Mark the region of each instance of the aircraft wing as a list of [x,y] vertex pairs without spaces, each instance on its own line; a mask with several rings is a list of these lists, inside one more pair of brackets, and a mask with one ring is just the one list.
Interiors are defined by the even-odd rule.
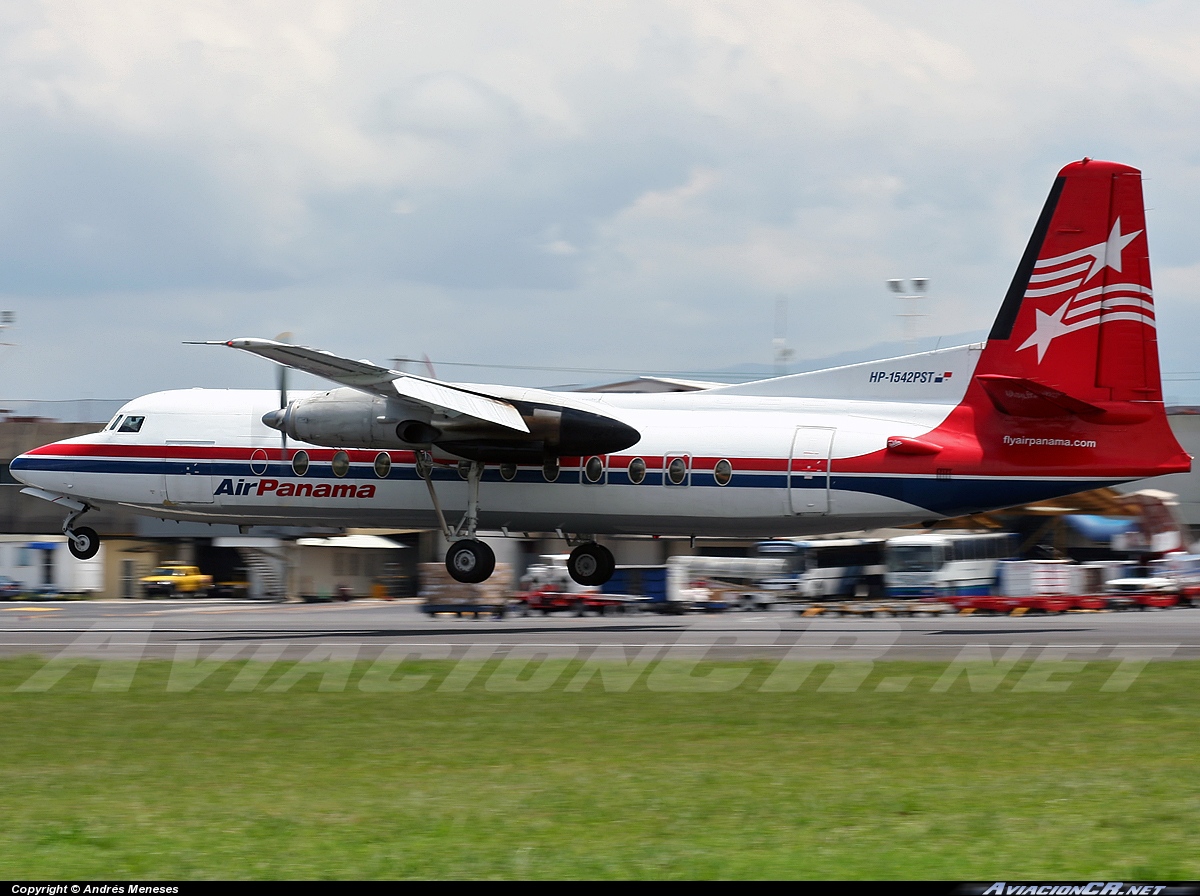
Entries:
[[397,397],[441,411],[450,411],[493,423],[524,433],[530,432],[517,409],[509,402],[437,381],[385,368],[368,361],[347,359],[322,350],[257,338],[240,338],[217,343],[258,355],[285,366],[300,370],[346,386],[389,397]]

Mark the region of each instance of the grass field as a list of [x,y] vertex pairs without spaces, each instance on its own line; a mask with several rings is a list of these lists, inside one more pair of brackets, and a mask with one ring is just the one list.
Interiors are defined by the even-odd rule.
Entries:
[[[853,693],[818,690],[823,674],[788,692],[759,691],[774,664],[739,664],[751,673],[738,688],[714,693],[650,690],[642,677],[625,692],[607,692],[598,677],[577,692],[566,689],[574,669],[540,692],[489,689],[488,668],[462,691],[436,690],[453,665],[426,661],[398,670],[433,676],[421,690],[364,692],[359,686],[366,664],[302,678],[287,690],[269,690],[292,666],[281,662],[266,670],[234,662],[170,687],[171,664],[155,661],[124,670],[85,662],[43,692],[17,691],[43,665],[40,660],[0,660],[0,878],[660,878],[1171,879],[1200,877],[1196,827],[1200,816],[1200,663],[1152,663],[1123,693],[1101,691],[1115,667],[1097,662],[1070,675],[1066,692],[1016,692],[1017,668],[992,692],[973,692],[965,676],[943,692],[931,690],[946,665],[880,662]],[[232,682],[266,671],[253,688],[229,691]]]

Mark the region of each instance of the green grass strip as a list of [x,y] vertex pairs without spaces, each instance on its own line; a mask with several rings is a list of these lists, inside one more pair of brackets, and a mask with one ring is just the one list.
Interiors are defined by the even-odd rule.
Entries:
[[79,663],[43,689],[18,690],[44,671],[44,660],[0,660],[0,877],[18,879],[89,878],[816,878],[1161,880],[1200,878],[1194,826],[1200,815],[1200,663],[1179,661],[1149,664],[1119,690],[1112,687],[1115,662],[1032,671],[1029,664],[946,679],[947,663],[878,663],[831,680],[828,665],[767,691],[774,662],[648,667],[641,674],[615,667],[580,678],[580,662],[482,666],[472,678],[450,662],[418,662],[371,673],[369,665],[230,662],[206,667],[147,660],[137,665]]

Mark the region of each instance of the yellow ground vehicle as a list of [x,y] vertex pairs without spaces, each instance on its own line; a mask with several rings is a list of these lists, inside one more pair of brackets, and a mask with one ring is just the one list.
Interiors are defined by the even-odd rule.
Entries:
[[201,574],[198,567],[181,564],[167,564],[155,569],[151,575],[141,578],[140,582],[144,595],[148,597],[162,595],[170,597],[190,596],[195,597],[206,597],[213,585],[211,576]]

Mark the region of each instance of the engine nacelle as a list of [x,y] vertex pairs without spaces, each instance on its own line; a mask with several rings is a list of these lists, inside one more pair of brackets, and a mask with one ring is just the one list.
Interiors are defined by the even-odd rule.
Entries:
[[[263,423],[286,434],[289,438],[321,446],[391,449],[412,448],[415,443],[406,441],[397,433],[398,423],[413,416],[411,409],[401,407],[382,396],[374,396],[352,388],[341,388],[292,401],[288,406],[264,415]],[[427,421],[409,420],[429,429]],[[410,426],[404,434],[412,434]]]
[[521,401],[512,402],[529,429],[527,434],[472,417],[436,418],[426,409],[345,387],[299,399],[262,417],[264,424],[285,433],[292,439],[322,446],[382,449],[406,449],[436,447],[454,456],[491,463],[541,463],[548,457],[602,455],[622,450],[640,441],[640,432],[613,418],[577,408],[551,406]]

